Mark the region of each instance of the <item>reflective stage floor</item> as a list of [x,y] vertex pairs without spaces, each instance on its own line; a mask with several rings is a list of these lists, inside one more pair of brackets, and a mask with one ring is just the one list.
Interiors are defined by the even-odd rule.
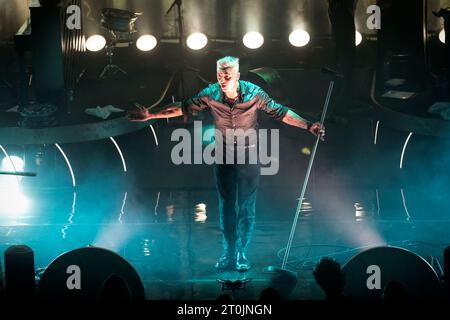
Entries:
[[[24,178],[19,185],[0,176],[0,235],[1,253],[11,245],[24,244],[34,249],[36,270],[44,268],[65,252],[90,245],[110,249],[131,263],[143,281],[147,299],[214,299],[223,293],[217,279],[229,280],[249,279],[246,290],[235,292],[241,299],[256,299],[263,288],[268,286],[273,275],[263,272],[266,266],[281,266],[309,158],[304,149],[314,141],[302,132],[284,130],[280,140],[279,175],[262,177],[258,191],[256,225],[248,255],[253,267],[248,273],[216,273],[213,266],[222,252],[217,210],[217,197],[211,170],[207,165],[177,166],[170,162],[170,135],[174,126],[158,128],[160,144],[154,143],[150,129],[119,137],[116,142],[122,147],[123,158],[127,159],[127,172],[110,140],[63,145],[77,178],[77,184],[74,188],[64,159],[53,146],[40,147],[47,155],[38,169],[38,178]],[[450,185],[448,140],[414,135],[390,129],[366,120],[357,119],[345,125],[328,125],[326,142],[320,148],[311,176],[290,252],[287,269],[298,273],[298,280],[290,299],[322,299],[324,294],[315,283],[312,270],[323,255],[333,257],[343,265],[359,253],[371,247],[390,245],[404,248],[415,253],[430,263],[438,275],[443,264],[443,251],[450,243]]]
[[[85,246],[92,245],[112,250],[127,260],[137,271],[143,281],[148,299],[214,299],[223,293],[218,279],[228,280],[251,279],[246,288],[235,292],[236,299],[257,299],[261,290],[268,286],[272,275],[265,272],[264,267],[281,265],[296,206],[295,194],[298,190],[286,189],[260,188],[258,196],[257,219],[252,243],[248,255],[253,267],[248,273],[216,273],[214,265],[221,252],[221,239],[218,222],[216,193],[214,189],[194,190],[162,190],[148,189],[137,192],[120,190],[106,192],[92,185],[79,187],[75,194],[71,189],[33,192],[28,192],[28,204],[34,208],[26,213],[1,217],[0,238],[2,252],[12,244],[26,244],[34,250],[36,270],[44,268],[62,253]],[[403,190],[356,190],[344,200],[336,201],[336,192],[328,193],[324,189],[321,197],[313,196],[305,199],[290,253],[287,269],[298,273],[298,282],[289,299],[321,299],[324,295],[313,279],[312,270],[322,256],[334,257],[343,265],[355,255],[371,247],[386,245],[397,246],[413,251],[429,262],[435,259],[442,265],[443,250],[450,242],[450,213],[440,210],[426,211],[427,207],[446,206],[446,199],[433,199],[433,206],[429,204],[430,199],[412,197]],[[413,207],[408,208],[408,195],[412,199]],[[416,194],[421,194],[416,190],[409,189]]]

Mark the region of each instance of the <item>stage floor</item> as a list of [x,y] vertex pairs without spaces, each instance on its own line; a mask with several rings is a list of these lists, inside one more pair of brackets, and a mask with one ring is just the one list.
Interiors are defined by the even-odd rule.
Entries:
[[[0,239],[2,254],[10,245],[25,244],[34,249],[36,269],[44,268],[62,253],[78,248],[92,245],[110,249],[126,259],[137,271],[144,283],[147,299],[215,299],[223,293],[218,279],[228,280],[251,279],[246,289],[235,292],[236,298],[245,299],[257,299],[261,290],[268,286],[272,276],[263,269],[268,266],[280,266],[296,209],[295,190],[284,190],[269,188],[260,188],[258,196],[257,219],[252,243],[248,255],[253,267],[248,273],[231,272],[216,273],[214,265],[221,252],[221,239],[218,222],[216,193],[214,189],[194,190],[159,190],[152,189],[133,191],[118,190],[107,192],[89,185],[79,187],[76,193],[69,189],[62,190],[32,191],[27,192],[29,205],[33,207],[27,214],[3,215],[0,220]],[[419,212],[417,204],[408,209],[405,194],[398,190],[396,200],[386,201],[381,190],[365,190],[357,189],[347,198],[338,203],[333,201],[336,194],[323,193],[321,197],[307,195],[295,234],[287,268],[298,273],[298,282],[289,299],[321,299],[324,295],[314,281],[312,270],[322,256],[334,257],[343,265],[353,256],[371,247],[388,245],[401,247],[412,251],[430,262],[432,257],[442,262],[443,250],[450,242],[450,213],[437,210]],[[426,207],[429,199],[413,199]],[[391,190],[385,194],[397,194]]]
[[[78,184],[74,188],[61,155],[48,152],[50,158],[60,159],[55,164],[51,162],[40,171],[37,179],[23,179],[19,189],[11,190],[12,183],[0,184],[0,253],[11,245],[24,244],[34,249],[36,269],[43,269],[60,255],[71,250],[92,245],[111,250],[130,262],[144,282],[147,299],[215,299],[223,293],[219,280],[251,279],[246,289],[235,293],[239,299],[257,299],[261,290],[268,286],[273,275],[263,272],[266,266],[281,266],[309,158],[299,150],[313,143],[311,137],[284,130],[279,161],[280,171],[276,176],[262,177],[258,191],[256,225],[248,255],[253,267],[248,273],[216,273],[213,266],[221,253],[221,237],[218,218],[217,197],[211,168],[207,165],[177,166],[170,162],[170,135],[173,127],[159,127],[161,145],[154,145],[151,130],[144,130],[116,139],[123,148],[129,171],[124,173],[116,151],[109,140],[63,146],[72,161]],[[322,256],[331,256],[344,265],[354,256],[371,247],[390,245],[410,250],[432,264],[436,273],[441,274],[437,262],[443,265],[443,251],[450,243],[450,195],[448,167],[450,156],[447,140],[413,135],[383,127],[377,122],[355,119],[343,124],[328,124],[327,142],[321,145],[309,183],[289,257],[287,269],[298,273],[298,281],[289,299],[323,299],[323,293],[315,283],[312,271]]]

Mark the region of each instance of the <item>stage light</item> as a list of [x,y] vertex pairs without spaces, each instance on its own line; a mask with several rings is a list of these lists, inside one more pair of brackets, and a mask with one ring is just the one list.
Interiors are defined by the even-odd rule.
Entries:
[[308,155],[308,157],[311,153],[311,150],[307,147],[303,147],[301,151],[301,153],[304,155]]
[[[3,216],[16,217],[25,213],[29,210],[30,203],[29,199],[22,193],[20,186],[21,177],[7,176],[0,177],[0,215]],[[23,171],[24,165],[24,161],[20,157],[14,156],[7,156],[3,158],[1,165],[1,170],[8,171]]]
[[151,124],[150,127],[152,131],[154,138],[156,146],[157,146],[159,145],[156,132],[153,126]]
[[127,169],[125,160],[122,152],[119,146],[113,137],[110,137],[110,139],[113,143],[118,151],[119,154],[122,161],[123,167],[124,172],[127,172]]
[[56,143],[55,145],[62,155],[65,160],[70,172],[72,179],[72,183],[74,188],[76,186],[76,182],[74,173],[72,167],[68,158],[61,147]]
[[256,49],[262,46],[264,42],[264,38],[260,33],[256,32],[248,32],[248,33],[244,35],[243,40],[244,45],[248,48],[251,49]]
[[445,44],[446,42],[446,36],[445,31],[443,28],[439,34],[439,40],[443,43]]
[[16,218],[26,213],[29,209],[30,205],[30,201],[22,192],[20,185],[20,181],[14,177],[3,177],[0,181],[0,216],[3,218],[7,217],[12,218]]
[[357,222],[362,221],[364,221],[367,216],[367,214],[364,207],[361,203],[356,203],[354,204],[355,212],[355,219]]
[[144,51],[149,51],[155,48],[157,44],[157,39],[152,35],[143,35],[139,37],[136,42],[136,46],[139,50]]
[[2,170],[7,171],[22,171],[24,167],[24,161],[19,157],[15,156],[12,156],[8,157],[4,157],[2,161]]
[[86,46],[87,50],[92,51],[94,52],[99,51],[104,48],[106,44],[106,40],[103,36],[99,35],[91,35],[86,41]]
[[362,34],[358,31],[356,31],[355,36],[355,45],[358,46],[361,44],[363,39],[362,38]]
[[10,180],[11,183],[4,186],[0,185],[0,189],[2,189],[0,196],[0,215],[3,217],[7,216],[13,218],[25,214],[29,209],[30,205],[30,201],[21,191],[18,183],[13,182],[17,180]]
[[406,140],[403,147],[400,159],[400,169],[404,168],[403,167],[403,161],[405,153],[405,151],[409,142],[410,139],[413,133],[411,132],[410,132],[407,138],[406,139]]
[[198,33],[192,33],[187,39],[187,45],[190,49],[195,50],[199,50],[203,48],[207,45],[208,39],[205,34],[196,32]]
[[378,120],[376,124],[375,132],[374,137],[374,145],[376,145],[377,144],[378,132],[380,121]]
[[200,204],[196,204],[195,209],[195,219],[194,217],[195,222],[204,223],[207,219],[206,208],[206,204],[202,203],[198,203]]
[[308,32],[304,30],[294,30],[289,36],[289,41],[291,44],[292,45],[296,47],[302,47],[307,45],[310,41],[310,36]]

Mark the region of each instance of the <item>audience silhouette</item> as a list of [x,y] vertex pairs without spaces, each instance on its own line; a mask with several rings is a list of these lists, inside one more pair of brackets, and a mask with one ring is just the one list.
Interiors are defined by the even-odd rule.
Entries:
[[313,272],[314,277],[318,285],[324,290],[327,300],[343,300],[348,299],[344,296],[343,292],[345,285],[345,274],[342,272],[340,264],[335,260],[328,257],[323,257],[320,261],[315,268]]
[[131,300],[131,293],[127,283],[124,279],[118,276],[113,274],[104,282],[101,288],[98,296],[99,300]]

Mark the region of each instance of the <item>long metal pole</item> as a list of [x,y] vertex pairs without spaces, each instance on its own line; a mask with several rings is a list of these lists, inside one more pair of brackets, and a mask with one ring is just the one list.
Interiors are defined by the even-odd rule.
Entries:
[[[308,166],[300,197],[298,200],[298,204],[297,206],[295,215],[285,253],[281,269],[285,270],[289,255],[298,220],[300,213],[309,178],[312,168],[320,139],[320,135],[318,134],[316,139],[310,160]],[[320,125],[323,126],[327,111],[334,85],[334,81],[331,81],[328,90],[325,103],[320,122]]]

